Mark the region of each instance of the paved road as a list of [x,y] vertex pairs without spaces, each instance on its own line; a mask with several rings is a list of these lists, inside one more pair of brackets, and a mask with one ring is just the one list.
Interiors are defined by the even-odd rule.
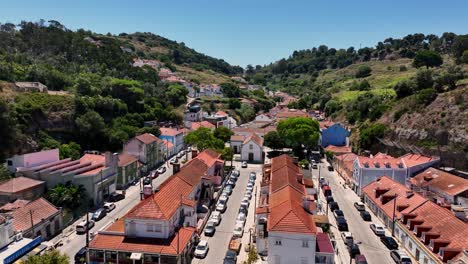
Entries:
[[[376,236],[369,227],[370,222],[363,221],[358,211],[354,206],[354,202],[361,200],[353,191],[348,188],[344,189],[341,184],[343,181],[334,170],[333,172],[328,171],[326,161],[323,161],[320,165],[322,166],[320,170],[321,177],[323,177],[328,181],[331,188],[334,199],[343,211],[349,227],[349,231],[353,234],[354,240],[358,242],[361,253],[365,255],[368,263],[393,263],[388,250],[381,242],[379,237]],[[336,223],[333,213],[329,210],[329,219],[332,226],[332,231],[338,244],[339,255],[335,263],[350,263],[349,255],[346,247],[341,239],[340,231],[337,230]],[[323,203],[324,199],[323,193],[320,191],[319,201],[325,211],[326,207],[326,203]],[[366,208],[372,215],[372,222],[382,224],[372,212]],[[318,169],[313,169],[312,171],[314,179],[318,180]],[[391,234],[387,229],[387,235]]]
[[[140,202],[140,186],[141,185],[137,184],[129,187],[126,191],[126,198],[120,201],[116,202],[116,209],[109,213],[102,219],[95,224],[95,226],[89,231],[96,233],[104,228],[115,220],[121,217],[127,213],[133,207]],[[74,231],[72,234],[67,237],[63,238],[63,246],[59,247],[58,250],[63,253],[67,254],[71,258],[69,259],[73,261],[75,255],[81,248],[85,246],[86,236],[85,234],[81,235],[77,235]],[[168,162],[165,163],[167,169],[165,173],[159,176],[153,180],[153,185],[155,189],[157,187],[172,175],[172,166],[170,166]],[[83,216],[70,226],[65,229],[67,230],[71,229],[74,230],[76,225],[87,217]],[[191,154],[188,154],[190,159]]]
[[[209,264],[216,263],[222,263],[230,240],[231,239],[241,201],[244,196],[245,190],[247,185],[250,172],[254,170],[257,174],[257,181],[255,186],[259,186],[259,180],[261,176],[262,165],[255,165],[249,164],[249,167],[242,169],[239,162],[235,162],[234,164],[240,171],[240,175],[236,183],[236,185],[228,201],[226,212],[222,214],[222,220],[219,226],[216,227],[216,231],[213,237],[205,237],[203,233],[200,239],[208,240],[209,250],[205,259],[193,259],[191,263],[205,263]],[[253,196],[250,202],[248,218],[244,230],[242,250],[245,244],[248,243],[249,236],[248,229],[253,224],[254,210],[254,202],[255,196]],[[243,263],[240,259],[241,253],[238,258],[238,263]]]

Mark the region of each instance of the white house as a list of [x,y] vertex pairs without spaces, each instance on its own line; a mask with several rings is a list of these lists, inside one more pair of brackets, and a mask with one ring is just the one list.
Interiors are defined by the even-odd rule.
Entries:
[[265,122],[270,122],[274,121],[267,115],[265,114],[260,114],[256,116],[254,120],[254,121]]
[[25,167],[33,167],[52,162],[59,160],[59,149],[49,149],[51,150],[46,150],[38,152],[24,154],[22,155],[16,155],[6,160],[8,170],[12,173],[16,172],[18,168]]
[[245,161],[259,163],[263,162],[264,155],[263,148],[263,139],[256,134],[252,133],[247,137],[245,139],[242,143],[240,154],[241,154],[241,159]]
[[232,135],[230,138],[230,146],[234,153],[235,154],[239,154],[241,153],[242,145],[245,139],[245,136],[241,135]]

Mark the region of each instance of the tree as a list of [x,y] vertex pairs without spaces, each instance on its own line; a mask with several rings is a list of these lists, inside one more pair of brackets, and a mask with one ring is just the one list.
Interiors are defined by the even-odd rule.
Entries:
[[59,147],[60,159],[72,158],[70,159],[75,160],[80,159],[81,147],[78,143],[74,142],[70,142],[69,144],[63,144]]
[[230,164],[232,168],[232,166],[234,153],[231,147],[225,147],[221,152],[221,157],[226,163],[226,161],[230,161],[231,162]]
[[408,96],[413,94],[416,88],[416,84],[413,81],[409,80],[401,80],[395,85],[394,89],[398,98],[400,99]]
[[240,117],[242,122],[245,123],[251,121],[255,116],[255,111],[253,108],[246,104],[242,104],[240,108],[236,110],[237,113]]
[[223,142],[227,142],[229,141],[231,136],[234,134],[231,130],[226,127],[222,126],[218,127],[213,131],[214,138],[215,137],[223,141]]
[[85,95],[92,96],[93,94],[93,89],[91,85],[91,83],[88,79],[81,77],[79,77],[75,85],[76,92],[77,94],[82,96]]
[[0,144],[0,163],[2,163],[8,153],[7,151],[15,145],[16,137],[17,133],[18,133],[15,122],[10,111],[6,102],[0,97],[0,139],[1,137]]
[[428,50],[421,50],[423,51],[418,51],[415,57],[414,57],[412,65],[417,68],[419,68],[425,65],[427,69],[431,67],[437,67],[443,64],[443,60],[442,58],[437,52]]
[[240,90],[238,86],[236,84],[232,83],[228,82],[230,83],[223,83],[219,86],[221,86],[221,90],[224,96],[230,98],[236,98],[240,97]]
[[385,125],[379,123],[375,123],[367,127],[364,127],[360,129],[359,137],[359,141],[361,148],[367,148],[371,146],[376,140],[378,138],[379,138],[383,137],[386,130],[386,129]]
[[434,82],[433,78],[433,74],[431,70],[426,69],[422,69],[417,71],[415,78],[416,85],[418,89],[421,89],[428,88],[432,87]]
[[257,262],[258,258],[259,258],[256,250],[254,245],[248,245],[248,253],[247,260],[242,263],[247,264],[253,264]]
[[70,262],[69,258],[66,254],[62,254],[58,251],[56,250],[52,250],[54,251],[47,252],[41,255],[32,255],[22,262],[24,264],[69,264]]
[[462,63],[468,64],[468,49],[464,51],[462,55],[462,58],[461,59]]
[[456,59],[460,58],[464,53],[464,52],[468,50],[468,34],[466,35],[460,35],[455,37],[453,43],[452,48],[452,52]]
[[417,102],[420,104],[427,105],[431,103],[437,96],[437,92],[436,90],[432,88],[427,88],[429,89],[424,89],[418,92],[417,97]]
[[201,127],[196,130],[190,132],[185,136],[184,141],[187,144],[195,146],[199,151],[202,151],[206,149],[212,149],[220,151],[224,149],[224,142],[214,136],[212,131],[209,128]]
[[96,139],[102,135],[106,127],[104,120],[97,112],[93,111],[88,111],[83,115],[79,117],[75,120],[78,130],[79,134],[85,139],[90,139],[85,141],[89,143],[87,144],[96,142]]
[[277,149],[281,149],[285,147],[285,144],[283,140],[279,135],[277,131],[269,131],[264,137],[264,145],[274,150]]
[[65,207],[71,210],[78,209],[81,205],[86,204],[87,194],[86,190],[83,185],[77,186],[70,182],[66,182],[65,184],[60,183],[47,191],[46,195],[47,199],[52,202],[56,206],[61,207]]
[[295,117],[280,121],[277,127],[278,134],[284,141],[286,146],[292,148],[298,156],[303,156],[303,146],[307,151],[318,144],[319,134],[319,122],[310,118],[302,117]]
[[12,175],[11,174],[6,167],[2,164],[0,166],[0,182],[12,178]]
[[188,91],[186,88],[179,84],[173,84],[171,85],[170,85],[167,92],[166,91],[166,96],[169,102],[175,107],[177,107],[186,102],[188,93]]
[[228,105],[229,109],[234,110],[240,108],[241,106],[240,100],[236,98],[229,98],[228,101]]
[[342,106],[340,102],[336,100],[332,99],[334,100],[329,100],[325,105],[324,110],[327,116],[329,116],[338,111],[342,108]]
[[372,70],[370,66],[366,65],[362,65],[360,66],[359,66],[355,74],[356,78],[363,78],[371,75]]

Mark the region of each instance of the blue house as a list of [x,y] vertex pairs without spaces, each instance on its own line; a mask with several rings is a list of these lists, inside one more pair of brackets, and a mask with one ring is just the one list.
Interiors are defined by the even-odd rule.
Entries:
[[321,145],[322,147],[326,147],[329,145],[341,146],[345,146],[347,143],[347,139],[350,135],[350,131],[349,131],[344,127],[341,125],[337,123],[334,124],[329,126],[322,127],[321,132]]

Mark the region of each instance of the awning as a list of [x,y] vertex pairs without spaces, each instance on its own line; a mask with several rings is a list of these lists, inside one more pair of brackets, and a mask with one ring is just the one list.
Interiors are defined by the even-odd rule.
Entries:
[[142,256],[142,254],[140,253],[132,253],[130,257],[131,260],[140,260]]

